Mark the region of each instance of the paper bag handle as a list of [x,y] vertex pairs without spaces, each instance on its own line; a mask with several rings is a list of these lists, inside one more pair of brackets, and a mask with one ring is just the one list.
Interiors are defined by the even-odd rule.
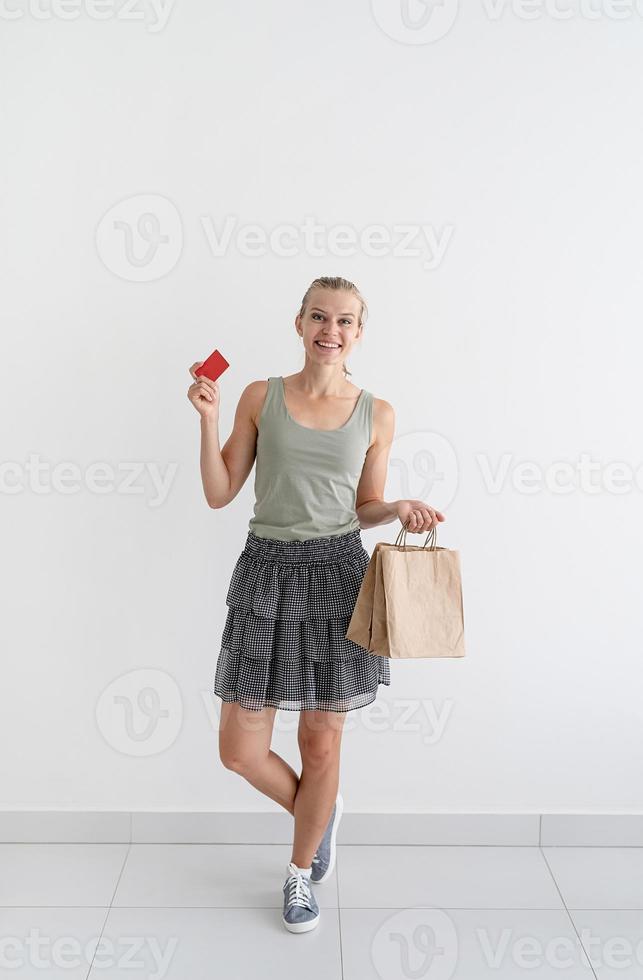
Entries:
[[[429,530],[422,548],[425,548],[430,536],[433,539],[428,550],[437,550],[437,525],[434,524]],[[408,519],[401,527],[395,542],[395,546],[399,546],[401,544],[404,548],[406,545],[407,526],[410,519]]]

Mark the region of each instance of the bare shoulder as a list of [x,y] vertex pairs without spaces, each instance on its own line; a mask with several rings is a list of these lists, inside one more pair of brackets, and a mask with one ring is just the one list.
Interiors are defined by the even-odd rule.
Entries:
[[372,440],[371,445],[375,444],[384,445],[390,444],[393,440],[395,428],[395,413],[392,404],[386,400],[373,396],[373,417]]
[[268,379],[260,379],[248,383],[243,390],[240,396],[237,410],[239,414],[256,427],[261,413],[267,392],[268,386]]

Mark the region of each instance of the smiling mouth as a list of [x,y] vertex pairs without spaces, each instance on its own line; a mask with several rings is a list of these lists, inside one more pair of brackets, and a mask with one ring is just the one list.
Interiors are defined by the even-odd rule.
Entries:
[[332,346],[328,346],[316,340],[314,343],[322,349],[326,350],[330,350],[341,349],[342,344],[333,344]]

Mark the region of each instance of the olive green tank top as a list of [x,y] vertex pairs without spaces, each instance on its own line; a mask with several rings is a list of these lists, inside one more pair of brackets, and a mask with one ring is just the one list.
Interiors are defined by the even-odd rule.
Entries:
[[256,451],[255,496],[254,515],[249,522],[249,528],[255,535],[283,540],[298,540],[346,533],[360,527],[355,508],[356,491],[372,432],[372,393],[362,389],[350,418],[343,426],[332,430],[321,430],[299,425],[290,415],[285,404],[283,376],[268,378],[267,392],[259,419]]

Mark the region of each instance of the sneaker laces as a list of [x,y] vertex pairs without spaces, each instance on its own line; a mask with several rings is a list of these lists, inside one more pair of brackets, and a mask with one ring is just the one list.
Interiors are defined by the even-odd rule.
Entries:
[[311,900],[311,894],[307,876],[299,872],[289,875],[285,885],[288,905],[297,905],[308,909],[314,911]]

